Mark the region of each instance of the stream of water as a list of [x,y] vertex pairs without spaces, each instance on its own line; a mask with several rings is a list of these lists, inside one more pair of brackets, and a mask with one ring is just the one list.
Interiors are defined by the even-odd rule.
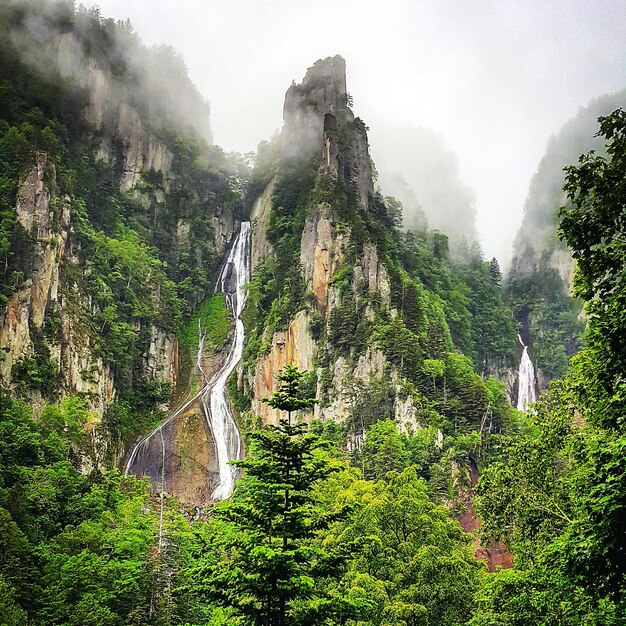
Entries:
[[521,411],[526,411],[529,405],[536,401],[536,395],[535,372],[533,363],[528,352],[528,346],[525,345],[520,335],[518,335],[519,342],[523,347],[518,374],[518,392],[517,409]]
[[226,387],[227,380],[241,358],[243,351],[245,332],[241,316],[246,301],[247,293],[244,287],[250,280],[250,222],[243,222],[239,234],[232,247],[227,261],[222,270],[216,289],[224,293],[229,310],[235,321],[235,332],[227,358],[211,384],[207,386],[200,398],[205,416],[208,420],[215,439],[219,470],[220,481],[213,493],[213,500],[221,500],[229,497],[234,489],[238,469],[228,464],[231,460],[240,459],[242,453],[241,436],[234,419],[227,396]]
[[138,442],[131,452],[125,470],[126,474],[131,472],[140,454],[148,452],[150,440],[157,435],[161,436],[160,490],[161,498],[166,490],[165,477],[166,452],[163,437],[163,428],[198,400],[214,439],[217,465],[219,473],[219,481],[212,494],[212,500],[221,500],[229,497],[233,492],[237,475],[237,469],[229,465],[230,461],[241,458],[242,454],[241,436],[234,419],[227,396],[226,387],[227,380],[242,356],[245,336],[244,325],[240,317],[246,302],[246,292],[244,287],[250,280],[250,222],[242,222],[240,231],[230,250],[227,260],[222,268],[215,291],[224,293],[228,309],[234,320],[234,334],[223,363],[218,371],[209,379],[203,369],[202,360],[205,335],[200,335],[197,356],[197,367],[201,374],[201,383],[199,391],[189,400],[175,411],[162,423]]

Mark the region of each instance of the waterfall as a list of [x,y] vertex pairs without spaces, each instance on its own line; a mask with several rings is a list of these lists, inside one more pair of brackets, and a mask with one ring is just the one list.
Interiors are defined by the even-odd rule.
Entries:
[[521,411],[526,411],[529,405],[536,401],[535,373],[533,364],[528,352],[528,346],[525,345],[520,335],[518,335],[519,341],[523,348],[518,373],[518,394],[517,409]]
[[245,333],[243,323],[240,317],[246,302],[247,293],[244,288],[250,278],[250,222],[243,222],[239,233],[232,247],[227,261],[222,270],[216,289],[224,293],[228,308],[235,321],[235,331],[230,350],[224,363],[201,397],[203,412],[208,420],[214,436],[218,462],[220,482],[213,492],[213,500],[221,500],[229,497],[234,489],[237,469],[229,465],[229,461],[241,458],[242,450],[241,437],[233,417],[226,393],[226,381],[242,357]]
[[245,334],[241,314],[245,305],[247,293],[244,288],[250,277],[250,222],[243,222],[220,274],[215,291],[224,293],[228,309],[234,320],[234,336],[229,346],[223,363],[219,370],[209,379],[203,369],[202,360],[205,335],[199,335],[196,365],[201,375],[201,382],[199,391],[151,432],[140,440],[132,450],[127,463],[125,473],[131,472],[140,454],[148,455],[150,440],[159,433],[161,439],[160,483],[161,502],[165,489],[165,443],[163,437],[163,428],[197,401],[201,404],[203,414],[213,435],[219,473],[219,482],[213,491],[212,498],[218,500],[228,498],[233,492],[238,469],[229,465],[229,461],[241,458],[242,454],[241,436],[237,427],[227,398],[226,385],[228,378],[242,357]]

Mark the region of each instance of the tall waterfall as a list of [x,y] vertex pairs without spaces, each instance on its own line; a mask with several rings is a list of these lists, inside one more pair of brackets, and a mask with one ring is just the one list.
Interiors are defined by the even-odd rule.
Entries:
[[226,262],[222,268],[215,291],[224,293],[229,311],[235,321],[234,334],[223,363],[218,371],[209,379],[202,367],[202,360],[205,335],[200,335],[197,354],[197,367],[201,374],[201,382],[199,391],[155,429],[139,441],[130,454],[126,467],[126,473],[133,471],[138,472],[137,464],[141,465],[150,453],[151,439],[160,434],[161,441],[158,464],[152,459],[151,467],[154,472],[158,469],[159,480],[156,486],[162,497],[166,489],[165,479],[166,452],[163,437],[163,429],[195,403],[199,402],[204,416],[213,435],[217,465],[219,473],[219,482],[212,492],[212,499],[217,500],[228,498],[233,492],[238,469],[229,465],[229,461],[241,458],[242,454],[241,436],[234,420],[226,394],[226,382],[242,356],[245,333],[241,316],[246,300],[247,294],[244,287],[250,278],[250,222],[242,222],[240,231],[233,244]]
[[250,280],[250,222],[243,222],[239,233],[232,247],[227,261],[222,270],[216,289],[225,294],[228,308],[235,321],[235,333],[227,358],[201,397],[202,407],[214,436],[218,461],[220,482],[213,492],[213,500],[221,500],[229,497],[234,489],[237,469],[229,465],[229,461],[241,458],[242,449],[240,433],[235,423],[226,393],[226,381],[242,357],[244,340],[244,326],[240,317],[244,307],[247,295],[244,287]]
[[521,411],[526,411],[529,405],[536,401],[535,371],[534,366],[528,352],[528,346],[525,345],[520,335],[518,335],[519,342],[523,347],[518,374],[518,394],[517,409]]

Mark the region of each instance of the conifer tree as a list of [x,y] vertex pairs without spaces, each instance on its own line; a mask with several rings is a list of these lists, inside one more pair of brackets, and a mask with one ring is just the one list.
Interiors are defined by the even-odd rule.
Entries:
[[317,435],[306,433],[304,424],[292,422],[294,412],[309,409],[314,405],[316,399],[304,397],[301,391],[304,373],[289,364],[278,377],[280,387],[272,396],[262,400],[272,407],[287,412],[287,419],[281,419],[279,424],[252,433],[250,459],[235,462],[245,470],[232,500],[219,512],[232,531],[225,559],[211,570],[209,581],[211,594],[220,603],[231,608],[244,625],[272,626],[328,624],[335,613],[350,614],[350,608],[345,601],[323,594],[324,582],[340,575],[344,560],[340,555],[330,553],[312,541],[316,535],[344,516],[345,512],[330,513],[315,502],[314,486],[337,470],[320,450],[322,443]]
[[494,285],[500,287],[502,280],[502,274],[497,258],[493,257],[490,262],[490,266],[489,270],[490,274],[490,278]]

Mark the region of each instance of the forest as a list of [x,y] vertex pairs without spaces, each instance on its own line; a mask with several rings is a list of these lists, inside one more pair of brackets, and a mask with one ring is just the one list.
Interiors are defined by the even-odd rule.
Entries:
[[[563,202],[549,206],[550,247],[530,274],[502,271],[497,258],[485,259],[479,243],[429,228],[425,218],[406,227],[401,203],[378,188],[364,121],[354,115],[341,56],[317,61],[286,96],[283,130],[250,154],[227,152],[212,142],[207,104],[189,78],[182,57],[169,46],[145,47],[129,21],[116,21],[72,2],[10,0],[0,6],[0,624],[7,626],[493,626],[626,625],[626,248],[626,112],[619,107],[598,116],[586,151],[554,174]],[[516,408],[520,343],[531,348],[539,374],[531,382],[541,393],[531,407]],[[571,294],[549,254],[565,249],[575,264]],[[244,285],[233,250],[243,222],[252,232],[241,253],[250,274]],[[230,497],[217,497],[224,470],[238,480]],[[222,373],[228,372],[223,410],[212,394]],[[217,409],[228,428],[221,443]],[[237,355],[238,326],[246,333]]]

